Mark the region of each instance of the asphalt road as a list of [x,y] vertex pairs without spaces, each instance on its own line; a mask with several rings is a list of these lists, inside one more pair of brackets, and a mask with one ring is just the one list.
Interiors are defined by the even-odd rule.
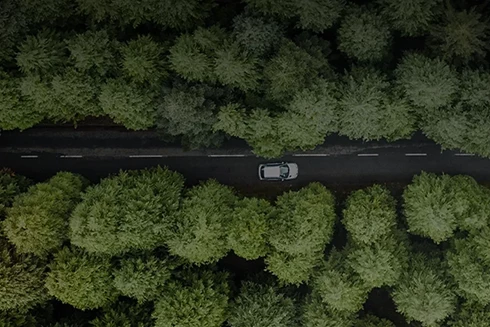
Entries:
[[286,187],[298,187],[313,181],[318,181],[328,184],[365,185],[377,182],[409,182],[414,175],[423,171],[453,174],[466,174],[472,176],[481,182],[490,182],[490,160],[473,155],[449,151],[442,151],[438,145],[418,135],[414,140],[391,143],[383,142],[355,142],[336,136],[327,138],[327,142],[313,151],[290,154],[276,160],[268,160],[256,157],[243,143],[230,142],[222,149],[199,151],[184,151],[177,146],[165,145],[151,132],[130,133],[120,130],[92,131],[88,130],[74,131],[70,129],[64,130],[34,129],[27,132],[4,132],[0,138],[0,167],[9,167],[19,173],[38,180],[47,178],[59,171],[70,171],[80,173],[94,181],[123,169],[138,169],[161,165],[182,173],[190,184],[194,184],[201,180],[212,178],[229,185],[241,186],[250,185],[267,187],[278,183],[260,182],[257,177],[257,167],[260,163],[275,161],[291,161],[299,164],[299,176],[297,180],[280,184]]

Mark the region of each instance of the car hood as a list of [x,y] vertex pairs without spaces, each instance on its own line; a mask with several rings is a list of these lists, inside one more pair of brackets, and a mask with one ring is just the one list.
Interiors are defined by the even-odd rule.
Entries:
[[289,178],[296,178],[298,175],[298,165],[296,164],[290,164],[288,165],[289,167]]

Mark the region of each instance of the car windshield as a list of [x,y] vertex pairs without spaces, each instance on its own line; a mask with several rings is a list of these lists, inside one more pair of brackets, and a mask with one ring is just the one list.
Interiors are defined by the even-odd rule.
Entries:
[[280,168],[280,178],[287,178],[289,174],[289,167],[286,165],[282,165]]

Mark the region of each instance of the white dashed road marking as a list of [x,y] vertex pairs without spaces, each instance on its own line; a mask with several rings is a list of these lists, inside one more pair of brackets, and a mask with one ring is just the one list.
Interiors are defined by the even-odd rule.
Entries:
[[331,155],[329,154],[293,154],[293,156],[298,157],[326,157]]
[[369,153],[367,154],[357,154],[358,157],[377,157],[380,155],[376,153]]
[[453,155],[457,156],[475,156],[475,154],[463,153],[457,153]]
[[246,155],[208,155],[208,157],[214,158],[227,157],[246,157]]
[[130,155],[129,158],[162,158],[165,156],[161,155]]
[[24,159],[34,159],[39,157],[36,155],[22,155],[21,158]]
[[405,153],[405,156],[414,157],[423,157],[427,156],[427,153]]
[[71,158],[75,159],[82,158],[84,157],[81,155],[61,155],[60,158]]

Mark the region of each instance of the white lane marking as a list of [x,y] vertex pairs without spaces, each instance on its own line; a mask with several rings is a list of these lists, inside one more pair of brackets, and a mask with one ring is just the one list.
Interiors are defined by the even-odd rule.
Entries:
[[24,159],[34,159],[39,157],[36,155],[21,155],[21,158]]
[[475,154],[465,153],[457,153],[453,155],[457,156],[475,156]]
[[405,153],[405,156],[409,156],[413,157],[420,156],[427,156],[427,153]]
[[79,158],[83,158],[83,156],[81,155],[61,155],[60,158],[72,158],[76,159]]
[[130,155],[129,158],[162,158],[165,156],[161,155]]
[[326,157],[331,155],[329,154],[293,154],[293,156],[298,157]]
[[367,154],[357,154],[358,157],[377,157],[380,155],[376,153],[369,153]]
[[240,155],[242,154],[238,155],[239,154],[235,155],[208,155],[208,157],[216,158],[225,157],[246,157],[246,155]]

